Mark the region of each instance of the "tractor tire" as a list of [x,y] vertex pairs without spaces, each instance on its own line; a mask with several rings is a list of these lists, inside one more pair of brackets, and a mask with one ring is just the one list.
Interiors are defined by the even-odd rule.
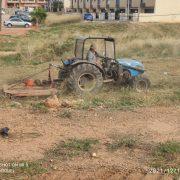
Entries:
[[140,92],[147,91],[150,87],[151,84],[149,79],[146,77],[136,77],[134,80],[133,85],[134,89],[138,92]]
[[100,71],[95,65],[89,64],[87,64],[83,63],[85,64],[80,64],[74,67],[72,70],[68,79],[68,87],[72,90],[73,90],[78,94],[84,94],[96,92],[102,87],[103,81],[102,73]]

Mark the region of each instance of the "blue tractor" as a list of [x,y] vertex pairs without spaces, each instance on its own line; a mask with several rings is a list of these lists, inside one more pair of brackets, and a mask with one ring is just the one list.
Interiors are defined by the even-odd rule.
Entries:
[[[82,37],[77,39],[76,38],[75,52],[74,50],[75,56],[74,58],[63,61],[63,67],[60,67],[59,75],[58,79],[62,82],[66,79],[67,84],[69,88],[73,90],[79,94],[91,93],[95,92],[101,88],[104,83],[110,82],[114,82],[120,85],[127,86],[134,88],[138,91],[146,90],[150,87],[150,82],[148,78],[144,77],[143,75],[145,71],[143,64],[137,60],[131,59],[116,59],[115,44],[115,40],[110,37]],[[93,43],[100,47],[99,50],[101,52],[97,52],[97,58],[99,59],[99,63],[94,63],[87,60],[87,54],[89,47]]]

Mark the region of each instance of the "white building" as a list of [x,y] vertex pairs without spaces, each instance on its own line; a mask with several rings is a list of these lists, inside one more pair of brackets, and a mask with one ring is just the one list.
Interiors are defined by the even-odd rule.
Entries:
[[64,11],[67,12],[72,9],[72,0],[63,0],[64,7]]
[[155,9],[154,13],[148,13],[150,14],[145,13],[141,13],[139,19],[140,22],[180,22],[180,0],[156,0],[155,5]]

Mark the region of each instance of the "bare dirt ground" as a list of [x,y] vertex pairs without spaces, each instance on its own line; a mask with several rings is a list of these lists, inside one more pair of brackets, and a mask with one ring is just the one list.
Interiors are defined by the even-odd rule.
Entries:
[[10,28],[2,27],[2,32],[1,30],[0,35],[9,35],[14,36],[12,35],[19,36],[26,35],[29,30],[36,30],[36,28],[32,27],[34,28]]
[[[57,169],[51,173],[35,176],[34,179],[61,179],[90,179],[122,179],[126,174],[129,179],[161,179],[159,178],[171,179],[172,178],[159,175],[154,175],[153,178],[149,174],[146,178],[141,172],[146,170],[149,159],[147,149],[150,148],[152,143],[164,142],[168,140],[180,140],[180,134],[179,130],[180,126],[180,107],[163,108],[158,107],[156,108],[142,108],[131,111],[109,111],[101,109],[87,111],[71,109],[72,115],[72,119],[62,118],[57,115],[64,109],[60,109],[46,114],[41,114],[35,113],[29,110],[15,109],[0,109],[1,114],[0,119],[1,126],[8,126],[10,129],[10,135],[9,139],[4,139],[0,138],[0,143],[1,145],[0,152],[2,160],[8,161],[11,160],[15,161],[22,160],[32,161],[42,159],[46,150],[51,148],[62,140],[73,138],[81,139],[84,138],[94,138],[99,140],[101,148],[95,151],[97,153],[97,157],[93,158],[89,156],[85,157],[77,157],[57,164]],[[139,139],[138,140],[140,147],[133,150],[121,149],[112,153],[108,151],[105,146],[106,143],[110,142],[110,136],[113,134],[126,135],[132,135]],[[145,145],[141,149],[141,144]]]

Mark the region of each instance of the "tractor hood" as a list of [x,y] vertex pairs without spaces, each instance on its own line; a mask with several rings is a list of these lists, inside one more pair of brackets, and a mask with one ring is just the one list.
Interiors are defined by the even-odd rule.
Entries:
[[135,69],[144,71],[144,65],[140,62],[138,60],[130,59],[117,59],[117,60],[119,63],[120,64],[125,67],[128,68],[135,68]]

